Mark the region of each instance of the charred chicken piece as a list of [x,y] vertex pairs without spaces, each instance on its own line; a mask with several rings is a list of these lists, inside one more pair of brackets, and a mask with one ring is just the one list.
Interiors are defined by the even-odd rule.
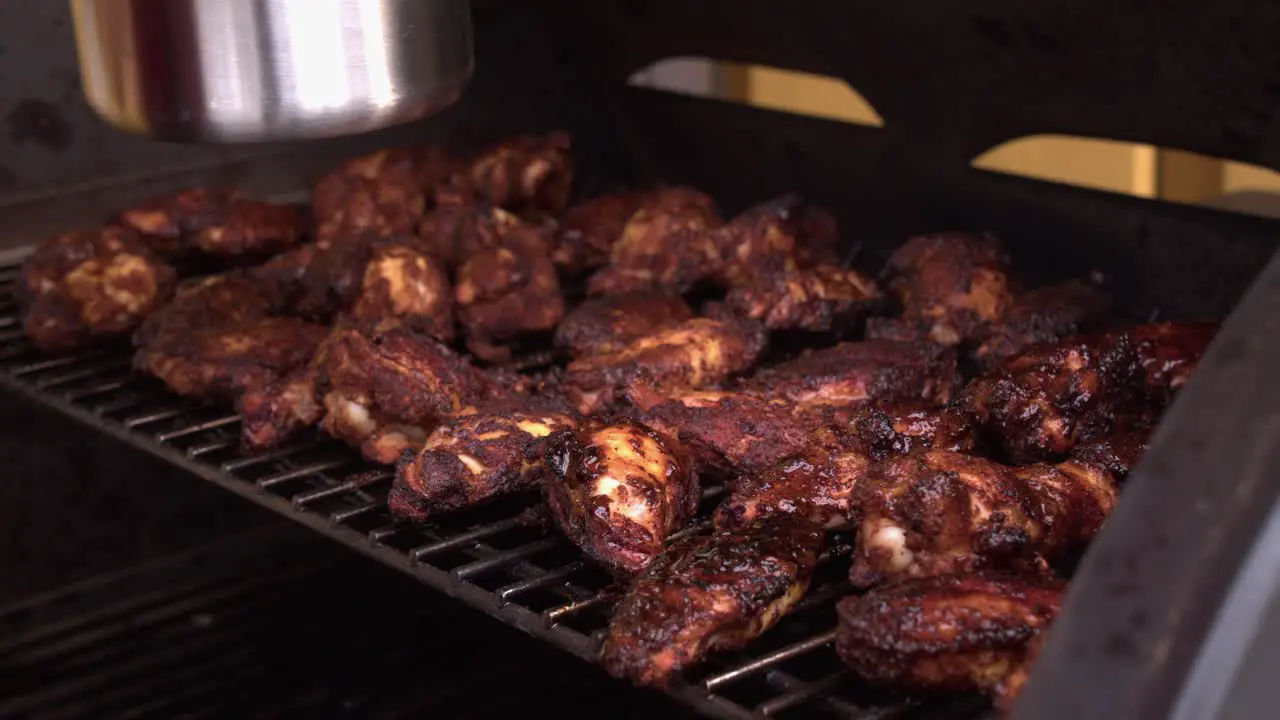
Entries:
[[443,419],[483,400],[492,399],[503,389],[467,360],[431,339],[400,329],[368,335],[353,328],[336,328],[326,347],[322,370],[327,381],[323,401],[326,411],[322,428],[331,435],[362,449],[368,459],[385,464],[395,463],[402,451],[424,443],[429,432]]
[[621,390],[637,407],[646,408],[679,391],[711,386],[751,367],[763,351],[767,339],[762,327],[750,321],[695,318],[647,335],[612,353],[588,356],[568,364],[563,383],[578,410],[585,415],[610,406]]
[[656,190],[649,194],[640,208],[628,219],[621,236],[613,246],[609,265],[589,278],[587,289],[589,295],[613,295],[641,291],[682,293],[717,273],[722,263],[719,250],[712,235],[706,231],[722,225],[714,201],[709,196],[690,188],[675,187]]
[[306,428],[316,426],[324,416],[324,407],[319,397],[319,383],[318,358],[325,351],[323,341],[310,362],[260,386],[247,388],[237,399],[236,408],[241,417],[241,447],[249,453],[266,451],[280,446]]
[[983,433],[1015,464],[1064,458],[1081,442],[1110,434],[1118,416],[1135,408],[1144,373],[1136,348],[1126,333],[1071,337],[1057,344],[1036,346],[1005,361],[997,370],[971,382],[962,392],[961,405],[973,415]]
[[855,489],[871,468],[871,460],[862,453],[812,446],[797,454],[786,458],[760,472],[739,475],[732,485],[728,496],[717,509],[715,524],[720,528],[741,526],[763,517],[783,515],[794,515],[820,527],[839,529],[849,526]]
[[529,333],[552,331],[564,317],[566,308],[557,273],[548,256],[548,247],[539,240],[536,244],[513,243],[480,251],[468,258],[457,270],[455,296],[460,320],[466,332],[468,347],[477,358],[495,362],[511,359],[508,345]]
[[157,335],[137,351],[134,362],[136,368],[157,377],[178,395],[215,400],[234,399],[244,391],[261,387],[308,363],[328,331],[323,327],[293,318],[260,318],[236,323],[224,322],[213,326]]
[[981,337],[987,326],[1004,316],[1012,301],[1007,256],[1001,242],[992,234],[943,233],[912,238],[894,252],[888,263],[889,287],[904,308],[901,319],[868,321],[868,338],[925,339],[950,347],[971,343]]
[[977,432],[971,420],[963,410],[953,406],[939,407],[926,402],[894,402],[872,401],[853,410],[848,426],[857,448],[874,460],[903,455],[919,450],[934,450],[972,454],[978,446]]
[[554,342],[557,347],[566,349],[575,357],[613,353],[646,336],[694,318],[693,311],[683,299],[674,295],[641,292],[591,299],[584,302],[569,312],[555,330]]
[[314,262],[318,252],[314,244],[308,243],[276,255],[260,265],[249,267],[246,271],[252,279],[273,290],[277,304],[282,311],[295,312],[303,291],[303,282],[309,267]]
[[758,204],[748,209],[723,226],[710,233],[722,260],[717,276],[728,288],[764,282],[781,273],[789,273],[821,263],[832,264],[837,262],[838,229],[836,219],[829,213],[812,205],[796,194],[790,194]]
[[988,568],[1034,574],[1046,573],[1054,562],[1069,559],[1092,539],[1118,500],[1116,481],[1106,469],[1071,461],[1055,465],[1004,466],[994,462],[953,452],[927,451],[882,461],[859,486],[854,504],[861,538],[849,579],[857,587],[868,587],[890,577],[936,575]]
[[686,537],[671,546],[628,591],[614,614],[602,646],[601,663],[615,677],[626,678],[639,685],[664,686],[681,671],[704,660],[710,653],[741,648],[773,626],[805,596],[824,547],[825,537],[821,528],[793,517],[765,517],[741,527],[719,530],[710,535]]
[[146,347],[165,337],[168,344],[176,346],[181,344],[181,338],[204,329],[225,325],[232,326],[264,319],[276,313],[280,308],[282,299],[274,286],[247,272],[234,271],[226,273],[188,280],[179,284],[171,301],[150,315],[134,335],[135,346]]
[[1012,672],[999,681],[993,690],[996,711],[1003,717],[1011,716],[1017,701],[1031,673],[1033,667],[1039,656],[1046,638],[1048,628],[1042,627],[1039,633],[1028,642],[1022,654],[1021,660],[1017,661]]
[[1123,483],[1148,448],[1154,427],[1150,421],[1143,418],[1123,420],[1108,436],[1092,440],[1077,447],[1072,454],[1072,459],[1083,465],[1106,468],[1119,483]]
[[118,223],[136,232],[158,253],[173,254],[188,250],[195,250],[209,255],[258,257],[283,251],[297,244],[305,233],[305,219],[293,206],[252,201],[235,192],[213,190],[206,188],[194,188],[181,191],[174,195],[156,199],[122,213],[117,219]]
[[499,143],[485,150],[472,160],[466,172],[468,186],[479,197],[489,203],[520,213],[531,211],[557,215],[567,206],[573,180],[574,165],[571,153],[571,137],[565,132],[553,132],[542,136],[530,135],[518,137]]
[[1203,354],[1216,335],[1219,326],[1215,323],[1187,322],[1162,322],[1133,327],[1122,331],[1132,340],[1142,366],[1146,394],[1162,406],[1188,381]]
[[549,254],[556,225],[549,222],[538,224],[524,221],[512,213],[492,205],[477,203],[463,194],[440,194],[437,207],[425,217],[421,226],[420,236],[425,246],[451,270],[455,270],[476,254],[496,248],[505,248],[543,256]]
[[553,473],[543,487],[552,516],[568,538],[584,550],[588,556],[619,575],[628,576],[643,571],[662,551],[667,537],[684,527],[692,518],[700,497],[698,480],[680,443],[636,422],[589,420],[577,429],[558,432],[548,440],[546,459]]
[[378,331],[402,327],[445,342],[451,341],[455,334],[452,292],[445,269],[439,261],[428,253],[415,238],[403,239],[380,239],[369,243],[369,260],[365,264],[358,295],[347,311],[347,317]]
[[948,403],[960,382],[954,352],[930,343],[882,341],[846,342],[829,348],[807,352],[794,359],[757,372],[746,384],[752,391],[768,397],[785,399],[802,406],[843,406],[867,400],[903,401],[921,400],[937,404]]
[[603,195],[569,208],[560,219],[552,260],[561,272],[569,276],[577,276],[587,271],[602,267],[608,264],[615,244],[621,237],[629,219],[644,203],[649,196],[649,191],[634,191]]
[[988,574],[950,575],[901,579],[858,596],[845,598],[837,604],[838,622],[836,652],[864,681],[900,690],[940,692],[991,691],[1023,663],[1030,643],[1052,622],[1060,608],[1064,586],[1059,581]]
[[1029,291],[1016,297],[1004,315],[989,326],[981,343],[970,356],[979,368],[988,371],[998,366],[1000,362],[1035,345],[1055,342],[1088,329],[1088,325],[1098,320],[1109,310],[1110,302],[1106,294],[1094,284],[1082,281],[1071,281]]
[[388,499],[390,510],[398,516],[421,522],[436,514],[466,508],[515,492],[537,488],[544,479],[547,468],[544,458],[546,439],[554,433],[574,428],[578,422],[570,412],[553,404],[525,399],[499,401],[477,408],[468,408],[446,421],[429,435],[422,448],[401,458]]
[[733,312],[762,322],[771,330],[796,329],[821,332],[847,329],[856,326],[884,297],[874,282],[855,270],[823,265],[808,269],[783,272],[752,280],[730,291],[726,298],[726,305]]
[[23,263],[17,294],[24,308],[23,329],[31,343],[45,352],[68,352],[105,338],[127,335],[170,298],[176,282],[176,272],[129,232],[107,227],[103,230],[66,233],[43,242]]
[[349,238],[370,234],[381,237],[401,237],[415,234],[423,215],[429,208],[433,188],[443,183],[460,169],[460,164],[438,147],[404,147],[385,149],[348,161],[320,179],[313,190],[312,212],[317,228],[317,243],[322,249]]

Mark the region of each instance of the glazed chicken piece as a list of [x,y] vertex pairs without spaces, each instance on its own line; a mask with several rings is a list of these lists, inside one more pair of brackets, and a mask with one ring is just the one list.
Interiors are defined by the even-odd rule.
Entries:
[[992,691],[1024,662],[1029,645],[1052,621],[1060,610],[1064,584],[1055,580],[987,574],[947,575],[900,579],[861,595],[845,598],[837,604],[838,622],[836,653],[859,677],[872,684],[904,691],[944,692]]
[[904,308],[900,319],[873,319],[867,322],[868,338],[909,339],[925,339],[950,347],[971,343],[984,335],[987,326],[1002,318],[1012,303],[1012,294],[1008,272],[1008,258],[1000,241],[992,234],[943,233],[912,238],[894,252],[888,263],[889,288]]
[[265,317],[237,322],[224,322],[210,326],[190,328],[184,332],[161,333],[153,337],[137,351],[134,361],[135,368],[159,378],[174,392],[180,395],[213,400],[233,400],[244,391],[262,387],[306,364],[327,334],[326,328],[297,319]]
[[641,292],[590,299],[582,303],[569,312],[555,330],[554,341],[556,346],[568,350],[573,357],[581,357],[618,352],[631,343],[656,332],[692,319],[694,315],[688,304],[678,296],[659,293]]
[[255,257],[282,252],[300,242],[306,230],[305,218],[294,206],[265,203],[250,200],[235,192],[198,188],[182,190],[171,196],[155,199],[120,214],[116,222],[136,232],[156,252],[167,255],[188,251],[196,251],[209,255],[234,257],[243,256]]
[[433,189],[454,175],[462,166],[437,147],[404,147],[385,149],[348,161],[321,178],[314,187],[311,211],[317,228],[317,244],[324,249],[339,241],[368,234],[380,237],[401,237],[415,234],[425,212],[429,209]]
[[1036,346],[1003,362],[998,369],[970,383],[962,393],[961,404],[975,419],[985,436],[1014,463],[1063,459],[1081,442],[1109,435],[1118,416],[1135,409],[1144,371],[1134,344],[1126,333],[1070,337],[1058,344]]
[[355,329],[339,327],[327,343],[322,370],[328,387],[323,397],[325,412],[322,428],[331,435],[361,449],[370,461],[393,464],[404,450],[421,446],[430,431],[444,418],[457,413],[464,408],[514,389],[496,384],[469,361],[431,339],[400,329],[368,335]]
[[596,273],[588,281],[587,290],[589,295],[613,295],[641,291],[657,291],[681,294],[716,273],[722,265],[720,253],[712,235],[706,231],[721,225],[714,200],[707,195],[689,188],[675,187],[656,190],[649,194],[640,208],[628,220],[620,237],[613,246],[609,265]]
[[1110,434],[1104,437],[1092,440],[1077,447],[1070,457],[1080,463],[1107,469],[1119,483],[1123,483],[1148,448],[1154,428],[1153,420],[1142,417],[1136,418],[1124,418]]
[[552,403],[520,397],[465,409],[447,420],[430,434],[422,448],[401,458],[387,504],[394,515],[421,522],[436,514],[466,508],[506,495],[539,487],[548,471],[544,458],[547,438],[556,432],[574,429],[578,421],[571,412]]
[[854,409],[847,424],[855,448],[877,461],[919,450],[933,450],[973,454],[978,446],[977,431],[968,415],[962,410],[954,406],[939,407],[927,402],[899,402],[871,401]]
[[825,537],[821,528],[793,517],[768,516],[740,527],[682,539],[668,548],[632,586],[615,611],[602,646],[601,663],[611,674],[639,685],[664,686],[681,671],[704,660],[710,653],[741,648],[773,626],[804,597],[824,548]]
[[246,271],[252,279],[267,287],[271,288],[281,309],[293,312],[296,308],[303,290],[303,282],[308,269],[315,259],[318,253],[316,246],[312,243],[307,243],[279,254],[259,265],[248,267]]
[[115,228],[101,230],[72,232],[44,241],[24,260],[16,294],[24,309],[23,331],[34,346],[46,352],[69,352],[105,338],[128,335],[171,297],[176,281],[176,272],[132,234]]
[[758,473],[743,473],[732,483],[729,494],[716,510],[715,523],[718,528],[739,527],[764,517],[792,515],[826,529],[842,529],[849,525],[855,488],[870,470],[871,460],[861,453],[818,446],[811,446],[795,455],[789,456]]
[[1074,461],[1013,467],[954,452],[925,451],[883,461],[859,484],[854,504],[859,533],[859,545],[849,577],[856,587],[867,587],[894,576],[922,576],[989,569],[1045,574],[1054,563],[1070,559],[1093,539],[1118,499],[1116,480],[1105,468]]
[[517,137],[491,146],[472,160],[465,172],[467,187],[484,201],[518,213],[534,212],[557,215],[567,206],[573,182],[574,165],[571,153],[571,137],[565,132],[553,132],[542,136],[530,135]]
[[1188,322],[1163,322],[1132,327],[1122,331],[1132,340],[1143,370],[1145,394],[1163,407],[1190,378],[1200,359],[1215,336],[1220,326],[1216,323]]
[[455,296],[459,318],[466,332],[468,348],[479,359],[495,362],[508,361],[512,355],[509,345],[527,334],[552,331],[565,316],[566,306],[556,270],[548,256],[548,248],[537,235],[529,235],[525,242],[510,242],[503,246],[482,250],[470,256],[457,270]]
[[954,352],[932,344],[880,340],[861,342],[845,342],[829,348],[807,352],[794,359],[759,371],[744,384],[753,391],[767,397],[785,399],[802,406],[845,406],[867,400],[904,401],[924,401],[942,405],[950,400],[959,383]]
[[162,337],[170,338],[169,345],[181,345],[181,338],[193,332],[217,326],[242,324],[267,318],[277,313],[281,308],[283,298],[276,286],[264,281],[251,272],[234,271],[179,282],[171,301],[150,315],[134,334],[134,345],[141,347],[149,346]]
[[569,208],[559,220],[557,236],[552,258],[558,269],[567,276],[577,276],[608,264],[615,244],[621,237],[629,219],[644,203],[650,194],[647,190],[602,195]]
[[1098,320],[1109,310],[1110,302],[1106,294],[1094,284],[1081,281],[1071,281],[1029,291],[1015,298],[1012,304],[1004,314],[987,328],[981,343],[971,354],[971,358],[980,369],[987,372],[998,366],[1000,362],[1035,345],[1055,342],[1088,329],[1088,325]]
[[553,474],[544,484],[544,493],[552,516],[565,535],[594,560],[622,577],[642,572],[662,551],[667,538],[691,521],[700,497],[699,484],[688,457],[679,442],[637,422],[623,420],[612,423],[591,419],[575,430],[559,431],[548,440],[546,458]]
[[730,291],[726,298],[726,305],[732,312],[762,322],[771,330],[797,329],[817,332],[840,331],[856,327],[884,297],[873,281],[855,270],[828,265],[821,265],[810,269],[782,272],[749,281]]
[[325,351],[325,341],[324,340],[308,363],[262,385],[246,389],[237,399],[236,408],[241,417],[241,448],[249,453],[263,452],[279,447],[303,430],[319,423],[324,415],[324,407],[319,397],[320,359]]
[[993,690],[995,698],[995,709],[1003,717],[1010,717],[1037,660],[1047,637],[1047,628],[1042,627],[1040,632],[1028,642],[1022,654],[1013,671],[999,681]]
[[721,283],[730,288],[764,282],[779,274],[790,273],[822,263],[831,265],[837,263],[838,228],[836,219],[828,212],[812,205],[796,194],[790,194],[752,206],[710,234],[721,260],[716,274]]
[[762,327],[750,320],[694,318],[658,331],[634,341],[615,352],[578,358],[567,366],[563,383],[575,407],[584,414],[592,414],[611,405],[622,391],[633,404],[645,409],[680,391],[711,386],[751,367],[763,351],[767,339]]

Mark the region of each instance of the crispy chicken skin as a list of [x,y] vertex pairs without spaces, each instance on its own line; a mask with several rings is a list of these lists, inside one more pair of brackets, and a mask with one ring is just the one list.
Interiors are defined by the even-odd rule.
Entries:
[[370,460],[386,464],[395,463],[402,450],[420,444],[441,419],[512,388],[500,388],[470,362],[429,338],[400,329],[367,335],[355,329],[339,327],[328,341],[322,368],[326,381],[324,431],[361,449]]
[[134,345],[145,347],[164,337],[179,337],[214,326],[239,324],[266,318],[276,313],[280,308],[281,298],[273,286],[246,272],[233,271],[183,281],[177,287],[171,300],[148,317],[134,334]]
[[316,224],[317,244],[323,249],[339,241],[369,233],[382,237],[398,237],[415,234],[423,215],[429,208],[433,189],[459,170],[460,164],[437,147],[403,147],[384,149],[346,162],[321,178],[313,188],[312,215]]
[[752,367],[764,349],[766,337],[762,327],[750,320],[694,318],[641,337],[615,352],[579,358],[568,365],[563,383],[578,410],[586,415],[610,406],[620,392],[641,409],[649,407],[675,392],[711,386]]
[[947,575],[896,580],[860,596],[847,597],[838,603],[837,655],[863,679],[877,685],[907,691],[949,692],[991,691],[1021,665],[1030,643],[1050,624],[1060,609],[1064,585],[1054,580],[986,574]]
[[1115,478],[1104,468],[1071,461],[1055,465],[1008,466],[953,452],[925,451],[883,461],[858,486],[854,506],[860,537],[849,580],[857,587],[868,587],[893,576],[921,576],[972,571],[987,568],[1038,574],[1082,549],[1096,534],[1118,499]]
[[689,305],[679,296],[660,293],[640,292],[590,299],[582,303],[569,312],[555,330],[554,341],[556,346],[567,350],[575,357],[613,353],[621,350],[631,343],[655,332],[691,319],[695,316]]
[[868,338],[925,339],[950,347],[971,343],[983,335],[986,327],[1003,316],[1012,303],[1007,255],[1000,241],[991,233],[973,234],[953,232],[911,238],[894,252],[885,271],[890,278],[889,288],[904,308],[902,318],[889,320],[874,319],[868,322]]
[[[241,447],[248,452],[261,452],[278,447],[304,429],[316,425],[324,416],[324,407],[318,396],[319,375],[314,356],[310,362],[264,384],[246,389],[236,401],[236,408],[241,417]],[[317,355],[323,352],[324,341],[317,350]]]
[[42,243],[23,262],[17,293],[24,310],[23,331],[34,346],[42,350],[56,353],[72,351],[104,338],[127,335],[170,298],[176,283],[176,272],[129,232],[109,227],[99,231],[81,231],[59,235]]
[[1111,431],[1118,416],[1134,407],[1144,372],[1136,348],[1126,333],[1071,337],[1057,344],[1036,346],[1003,362],[998,369],[970,383],[962,392],[961,405],[974,416],[984,435],[1014,463],[1061,459],[1082,441],[1103,437]]
[[553,518],[568,538],[584,550],[588,556],[619,575],[629,576],[644,570],[662,551],[667,537],[684,526],[692,519],[700,497],[698,481],[689,459],[679,442],[637,422],[623,420],[612,423],[591,419],[575,430],[559,431],[548,440],[546,458],[553,474],[544,484],[545,496]]
[[481,360],[504,361],[510,358],[508,345],[526,334],[552,331],[565,316],[566,306],[556,270],[549,258],[547,246],[538,238],[536,244],[531,241],[537,236],[530,236],[530,244],[512,244],[482,250],[470,256],[457,270],[455,296],[460,321],[465,329],[469,350]]
[[590,277],[587,288],[589,295],[613,295],[639,291],[685,292],[701,281],[710,278],[721,266],[720,252],[709,230],[722,225],[713,199],[703,193],[686,187],[670,187],[656,190],[647,195],[642,205],[627,221],[620,237],[613,245],[609,265]]
[[1010,717],[1043,647],[1047,634],[1047,628],[1042,627],[1040,632],[1028,642],[1022,654],[1022,658],[1017,663],[1013,671],[999,681],[993,690],[995,698],[995,709],[1001,717]]
[[368,260],[365,264],[358,295],[346,315],[358,322],[380,330],[403,327],[444,342],[450,342],[455,336],[452,290],[444,266],[428,253],[415,238],[402,239],[380,239],[370,243]]
[[159,378],[173,391],[180,395],[216,400],[233,399],[246,390],[262,387],[308,362],[328,332],[324,327],[293,318],[262,318],[235,323],[222,323],[183,332],[158,335],[136,352],[134,363],[136,368]]
[[882,341],[844,342],[822,350],[809,351],[796,358],[759,371],[745,383],[754,391],[767,397],[782,398],[801,405],[846,405],[872,399],[895,401],[921,400],[941,404],[950,400],[959,383],[954,352],[930,343]]
[[1112,473],[1117,482],[1123,483],[1148,448],[1154,427],[1151,422],[1143,418],[1135,420],[1127,419],[1107,436],[1089,441],[1077,447],[1072,454],[1072,459],[1084,465],[1104,468]]
[[1164,322],[1137,326],[1121,331],[1132,339],[1143,369],[1145,393],[1152,399],[1162,404],[1168,402],[1172,397],[1189,379],[1206,349],[1215,336],[1219,327],[1217,323],[1187,322]]
[[988,326],[979,345],[971,352],[971,358],[980,369],[988,371],[998,366],[1000,362],[1035,345],[1055,342],[1088,329],[1090,324],[1099,320],[1110,308],[1109,297],[1095,284],[1077,280],[1035,289],[1016,297],[1006,312],[997,320]]
[[569,276],[577,276],[608,264],[615,244],[621,237],[629,219],[643,204],[649,196],[649,191],[632,191],[602,195],[569,208],[559,219],[556,241],[551,258],[560,271]]
[[630,588],[615,612],[602,645],[601,662],[610,673],[640,685],[663,686],[684,669],[700,662],[710,653],[741,648],[773,626],[805,596],[824,547],[825,537],[821,528],[793,517],[763,517],[746,525],[682,539],[668,548]]
[[883,296],[874,281],[855,270],[828,265],[821,265],[810,269],[782,272],[752,280],[730,291],[725,300],[726,305],[732,312],[762,322],[771,330],[797,329],[822,332],[848,329],[855,326],[881,301]]
[[858,449],[875,460],[882,460],[888,457],[904,455],[917,450],[935,450],[973,454],[978,446],[977,432],[971,420],[963,410],[953,406],[939,407],[927,402],[899,402],[871,401],[853,410],[847,426]]
[[743,473],[732,483],[728,497],[717,508],[715,523],[718,528],[742,526],[763,517],[782,515],[793,515],[819,526],[831,529],[845,528],[849,523],[855,489],[871,468],[871,460],[862,453],[812,446],[797,454],[786,458],[758,473]]
[[570,135],[563,132],[552,132],[545,135],[529,135],[513,138],[494,145],[479,153],[470,163],[466,173],[467,186],[480,198],[487,202],[520,213],[532,211],[556,215],[562,212],[567,205],[573,182],[574,164],[570,152],[572,143]]
[[401,458],[388,499],[390,510],[397,516],[421,522],[436,514],[464,508],[519,491],[537,488],[543,480],[547,468],[544,458],[547,438],[558,431],[574,429],[578,421],[571,412],[547,402],[518,398],[465,409],[442,424],[430,434],[422,448]]
[[746,210],[721,227],[709,232],[720,258],[716,276],[724,286],[733,287],[765,281],[781,273],[788,273],[817,264],[837,262],[838,229],[836,219],[828,212],[810,204],[799,195],[789,194],[756,205]]
[[167,255],[193,250],[210,255],[259,257],[284,251],[300,242],[306,229],[304,216],[293,206],[252,201],[237,193],[201,188],[190,188],[169,196],[155,199],[121,213],[116,219],[117,223],[134,231],[156,252]]

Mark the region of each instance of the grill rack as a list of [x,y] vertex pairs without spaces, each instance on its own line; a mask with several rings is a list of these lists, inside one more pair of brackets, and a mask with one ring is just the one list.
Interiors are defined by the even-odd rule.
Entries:
[[[122,343],[60,358],[43,355],[26,341],[12,290],[19,266],[0,265],[0,385],[39,404],[46,405],[349,546],[520,629],[591,662],[618,591],[609,577],[586,561],[568,540],[545,526],[528,498],[515,498],[456,513],[424,525],[395,521],[385,506],[392,475],[388,468],[367,464],[354,450],[315,431],[274,451],[254,456],[239,453],[238,414],[173,395],[157,380],[131,372],[131,350]],[[986,701],[968,696],[927,703],[872,691],[858,682],[833,653],[835,601],[847,594],[847,548],[838,544],[826,555],[805,602],[742,652],[719,654],[673,683],[667,692],[707,715],[722,718],[894,718],[931,716],[976,717],[987,713]],[[699,521],[681,535],[708,528],[706,517],[723,487],[705,488]]]

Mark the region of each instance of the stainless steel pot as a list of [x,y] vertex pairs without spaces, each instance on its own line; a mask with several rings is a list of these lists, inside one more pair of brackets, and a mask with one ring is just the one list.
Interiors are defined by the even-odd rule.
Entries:
[[470,0],[71,0],[85,97],[99,115],[120,129],[165,140],[233,143],[307,139],[359,133],[428,116],[456,102],[473,71]]

